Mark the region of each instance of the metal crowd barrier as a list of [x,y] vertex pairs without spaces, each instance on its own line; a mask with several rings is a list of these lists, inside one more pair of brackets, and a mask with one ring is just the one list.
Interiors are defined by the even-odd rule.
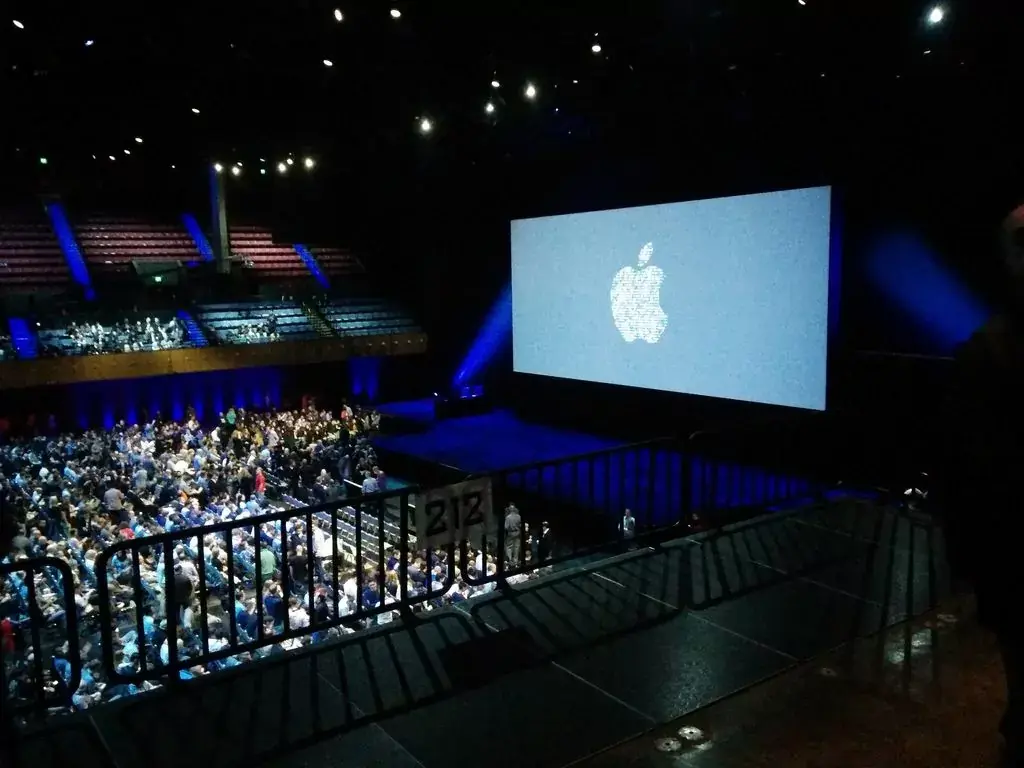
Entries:
[[[0,562],[0,581],[6,581],[15,597],[15,610],[27,615],[27,627],[19,628],[20,642],[16,640],[13,653],[0,641],[0,701],[4,719],[29,714],[43,715],[50,708],[68,706],[82,679],[82,669],[74,579],[70,566],[59,558],[41,557],[5,563]],[[50,582],[51,588],[60,592],[63,616],[49,620],[41,610],[36,576],[42,576]],[[54,651],[65,642],[68,648],[67,653],[60,656],[70,665],[67,678],[56,668]],[[63,631],[58,638],[44,637],[44,633],[49,635],[62,624]]]
[[[711,528],[808,493],[811,484],[795,478],[770,477],[758,468],[715,457],[694,456],[686,442],[663,439],[470,477],[465,483],[486,482],[491,501],[490,520],[466,537],[423,549],[419,542],[415,499],[427,505],[446,489],[407,488],[309,506],[287,496],[290,509],[117,543],[100,554],[95,563],[102,659],[109,684],[161,679],[177,682],[190,667],[207,665],[334,628],[352,626],[397,611],[405,618],[442,598],[456,584],[456,569],[449,567],[439,583],[428,576],[422,593],[409,591],[411,561],[418,559],[431,571],[436,553],[459,568],[459,581],[475,588],[491,583],[506,584],[509,578],[624,546],[619,526],[625,509],[632,509],[637,525],[634,543],[680,537],[694,530]],[[180,550],[197,566],[198,630],[183,626],[184,610],[194,602],[175,594],[175,550]],[[115,634],[134,632],[139,650],[137,671],[128,672],[119,662]],[[247,620],[251,633],[240,626],[234,600],[239,587],[255,592],[255,620]],[[284,605],[276,617],[266,617],[263,588],[270,577],[277,577]],[[291,597],[307,596],[309,626],[292,626],[286,605]],[[305,547],[307,563],[300,583],[293,583],[291,561],[296,544]],[[510,502],[523,511],[518,533],[506,533],[503,511]],[[355,608],[349,612],[342,610],[344,583],[355,580]],[[388,603],[385,573],[390,559],[398,580],[396,595]],[[268,546],[275,554],[276,574],[264,573],[261,553]],[[545,537],[543,522],[566,510],[553,533]],[[330,551],[317,553],[317,528],[328,537]],[[226,558],[222,568],[206,564],[214,548]],[[224,607],[219,631],[211,630],[210,611],[220,617]],[[177,639],[201,650],[181,654]],[[362,599],[366,589],[375,589],[380,601]],[[166,621],[166,630],[153,631],[154,622]],[[591,529],[588,535],[576,535],[575,527]],[[488,564],[480,570],[474,567],[479,559]],[[165,659],[158,658],[167,637]]]

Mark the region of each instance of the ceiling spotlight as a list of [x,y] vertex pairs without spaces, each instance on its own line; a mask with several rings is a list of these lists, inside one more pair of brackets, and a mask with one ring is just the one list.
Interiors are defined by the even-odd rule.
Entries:
[[279,162],[277,165],[278,172],[283,174],[287,172],[288,168],[287,164],[283,162]]
[[125,153],[123,154],[130,156],[131,154],[130,150],[126,149],[122,151]]
[[90,39],[88,39],[84,42],[86,47],[90,47],[94,45],[94,40]]
[[231,172],[233,176],[238,176],[242,173],[242,169],[240,166],[236,165],[231,168]]
[[143,139],[141,137],[137,137],[136,136],[135,141],[137,144],[141,144],[143,143]]
[[45,157],[40,157],[39,161],[41,165],[47,165],[49,160]]
[[324,59],[323,62],[324,66],[329,67],[327,68],[333,67],[333,61],[329,59]]
[[221,173],[223,170],[223,165],[219,163],[215,163],[213,167],[213,168],[217,173]]
[[260,175],[266,175],[266,170],[265,168],[261,168],[260,171]]
[[491,87],[496,89],[501,87],[500,86],[500,82],[496,80],[492,80],[490,84],[491,84]]
[[333,13],[334,17],[337,22],[342,22],[344,17],[342,11],[339,9],[335,9]]
[[806,0],[798,0],[798,3],[802,6],[806,6]]
[[169,167],[173,170],[177,169],[176,168],[176,165],[173,165],[173,164]]
[[431,132],[433,128],[432,122],[428,118],[423,118],[419,124],[419,128],[421,132],[425,134]]
[[306,157],[303,162],[304,166],[307,170],[314,168],[316,162],[310,157]]
[[591,46],[593,47],[591,49],[594,54],[599,54],[602,50],[602,46],[599,44],[595,44]]
[[194,107],[191,109],[192,113],[197,115],[200,114],[200,110],[197,108]]
[[287,165],[290,166],[294,164],[294,160],[290,157],[286,160]]
[[117,158],[113,155],[110,155],[108,156],[110,161],[115,161],[116,159]]
[[534,99],[537,94],[537,90],[533,84],[527,84],[524,92],[527,99]]
[[13,25],[17,28],[22,30],[26,28],[24,25],[21,21],[17,20],[13,20]]
[[392,8],[390,11],[390,15],[392,19],[397,19],[401,18],[401,11],[396,8]]
[[495,111],[495,106],[492,102],[488,102],[485,107],[485,112],[488,114],[493,114]]
[[945,11],[943,7],[939,6],[935,6],[930,11],[927,18],[930,24],[939,24],[945,19]]

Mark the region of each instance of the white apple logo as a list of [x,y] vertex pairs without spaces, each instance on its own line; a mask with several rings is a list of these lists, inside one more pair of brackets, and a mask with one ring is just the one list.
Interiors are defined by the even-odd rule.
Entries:
[[637,267],[627,266],[618,271],[613,280],[610,294],[611,308],[614,324],[626,342],[631,343],[639,339],[651,344],[658,343],[667,326],[667,316],[660,306],[660,290],[664,277],[663,270],[656,266],[648,266],[648,262],[653,254],[653,243],[647,243],[640,250]]

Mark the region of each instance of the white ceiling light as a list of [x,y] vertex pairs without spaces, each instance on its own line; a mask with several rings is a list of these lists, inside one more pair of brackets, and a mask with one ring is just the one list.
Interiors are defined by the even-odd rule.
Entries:
[[534,99],[537,94],[537,90],[533,84],[529,83],[526,87],[524,92],[527,99]]
[[223,166],[219,163],[215,163],[213,167],[214,169],[217,173],[221,173],[223,170]]
[[84,42],[86,47],[90,47],[94,45],[94,40],[90,39],[88,39]]
[[200,114],[200,110],[197,108],[194,107],[191,109],[192,113],[197,115]]
[[329,67],[327,68],[333,67],[333,61],[329,59],[324,59],[323,62],[324,66]]
[[231,172],[233,176],[238,176],[242,173],[242,169],[240,166],[236,165],[231,168]]
[[935,6],[930,11],[928,15],[928,20],[930,24],[939,24],[945,19],[945,10],[940,6]]
[[39,161],[41,165],[47,165],[49,160],[45,157],[40,157]]
[[123,149],[124,154],[129,156],[131,155],[131,151],[127,149],[125,149],[124,151]]
[[501,87],[500,86],[500,82],[496,80],[492,80],[491,83],[491,87],[496,89]]
[[260,175],[266,175],[266,170],[265,168],[261,168],[260,171]]
[[596,44],[592,45],[592,49],[591,49],[594,54],[598,54],[602,52],[602,47],[600,44],[594,43]]
[[287,172],[288,168],[287,164],[283,162],[279,162],[277,165],[278,172],[283,174]]
[[294,160],[290,157],[286,160],[288,166],[290,166],[294,164]]
[[135,141],[137,144],[141,144],[143,143],[143,139],[141,137],[137,137],[136,136]]
[[115,161],[116,159],[117,158],[113,155],[110,155],[108,156],[110,161]]
[[488,114],[493,114],[495,111],[495,106],[492,102],[488,102],[485,107],[485,112]]
[[315,161],[310,157],[305,157],[303,163],[307,170],[313,169],[315,165]]
[[431,132],[433,128],[432,121],[427,118],[422,118],[419,124],[419,128],[421,132],[425,134]]
[[15,27],[22,30],[26,28],[24,25],[21,21],[17,20],[13,20],[12,22]]
[[392,8],[390,11],[390,15],[392,19],[397,19],[401,18],[401,11],[396,8]]
[[342,11],[339,9],[335,9],[333,13],[334,17],[337,22],[342,22],[344,17]]

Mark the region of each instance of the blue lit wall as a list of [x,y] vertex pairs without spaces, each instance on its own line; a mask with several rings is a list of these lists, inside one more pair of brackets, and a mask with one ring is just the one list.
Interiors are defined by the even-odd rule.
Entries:
[[294,248],[310,272],[321,286],[326,289],[330,287],[329,280],[322,271],[314,255],[303,245],[295,244]]
[[18,317],[10,317],[8,323],[11,340],[19,359],[35,359],[38,355],[38,338],[30,323],[26,319]]
[[197,249],[201,255],[203,261],[210,262],[214,261],[215,257],[213,249],[210,243],[194,215],[187,213],[182,216],[183,224],[195,243]]
[[47,212],[73,279],[77,283],[81,286],[87,299],[95,300],[95,292],[91,284],[91,280],[86,263],[77,244],[73,231],[63,207],[60,203],[49,203],[46,207]]
[[255,368],[239,370],[195,373],[142,379],[81,383],[68,388],[77,426],[81,428],[96,427],[108,429],[121,419],[134,424],[148,411],[151,418],[158,411],[168,418],[182,419],[188,405],[194,406],[199,418],[206,423],[217,420],[219,414],[231,406],[252,408],[263,407],[267,399],[277,408],[281,405],[283,374],[278,368]]
[[920,237],[908,232],[896,232],[877,237],[867,250],[865,266],[867,277],[883,296],[920,334],[922,344],[941,354],[949,354],[988,318],[989,310],[937,256]]
[[351,379],[351,392],[357,397],[371,402],[376,402],[379,391],[380,383],[381,359],[374,357],[356,357],[349,360],[349,368]]
[[511,284],[507,284],[492,306],[468,352],[457,370],[452,383],[455,388],[477,383],[480,376],[501,350],[511,340],[512,324],[512,293]]

